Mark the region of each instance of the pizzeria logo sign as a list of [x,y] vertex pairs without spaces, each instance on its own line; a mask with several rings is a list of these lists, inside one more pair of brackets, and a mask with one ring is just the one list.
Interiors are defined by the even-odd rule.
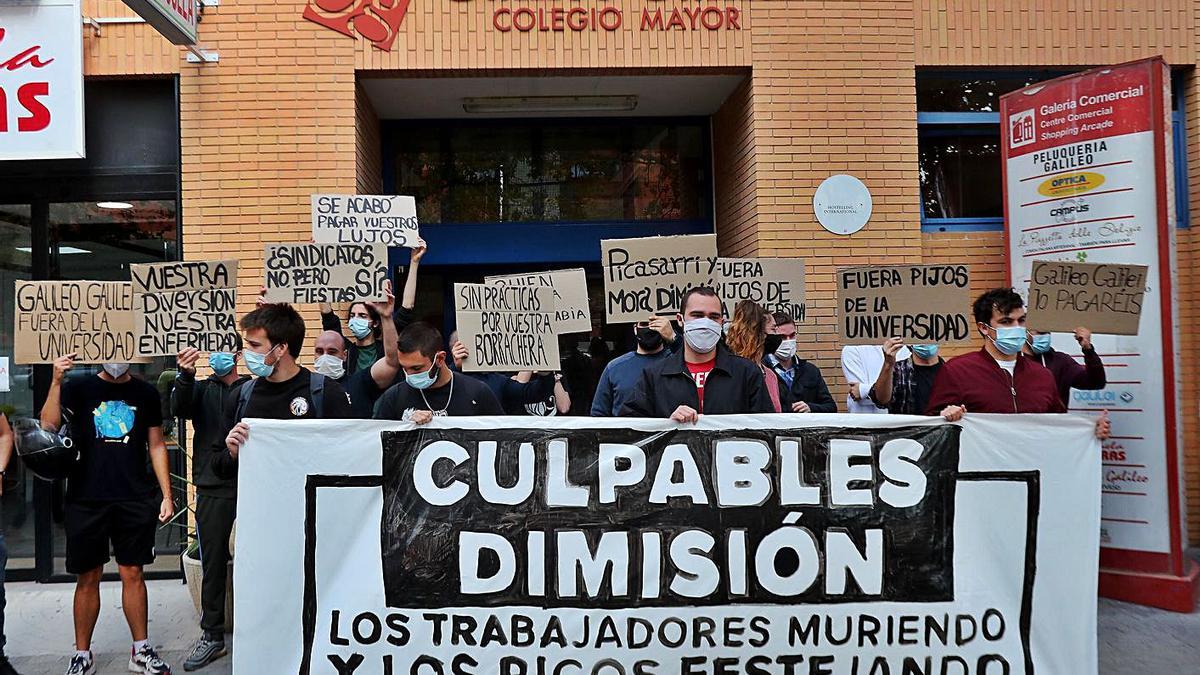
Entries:
[[[645,8],[629,17],[621,8],[610,5],[589,8],[576,6],[522,7],[499,6],[492,12],[492,27],[499,32],[563,32],[616,31],[626,27],[643,31],[705,31],[742,30],[743,14],[739,8],[729,5],[708,4],[704,6],[665,8]],[[306,19],[350,37],[360,37],[369,40],[376,49],[391,51],[411,0],[309,0],[302,15]]]

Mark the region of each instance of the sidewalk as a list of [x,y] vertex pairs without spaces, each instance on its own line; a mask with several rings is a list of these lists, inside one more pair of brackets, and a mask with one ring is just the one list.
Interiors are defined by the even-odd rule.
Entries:
[[[1101,675],[1200,674],[1200,612],[1184,615],[1101,599],[1099,607],[1100,669]],[[22,675],[62,675],[73,647],[71,611],[72,584],[43,585],[23,583],[7,585],[8,605],[6,616],[9,656]],[[183,673],[182,662],[198,634],[197,618],[186,588],[178,581],[149,581],[150,617],[150,637],[177,673]],[[102,611],[94,642],[99,675],[126,674],[129,643],[128,629],[120,612],[120,585],[114,582],[102,585]],[[226,657],[199,672],[208,675],[231,675],[231,657]]]

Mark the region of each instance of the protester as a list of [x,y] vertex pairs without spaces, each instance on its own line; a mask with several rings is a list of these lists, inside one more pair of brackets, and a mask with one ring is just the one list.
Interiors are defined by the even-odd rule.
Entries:
[[518,410],[511,410],[506,407],[505,412],[509,414],[540,416],[544,417],[562,415],[567,415],[571,409],[571,395],[567,387],[564,376],[561,372],[540,374],[527,371],[522,371],[511,377],[518,383],[528,382],[535,378],[542,378],[550,381],[551,395],[545,400],[526,404]]
[[[347,377],[344,387],[350,397],[353,417],[361,419],[370,419],[376,402],[388,388],[395,384],[400,373],[400,364],[398,356],[398,336],[395,321],[386,321],[382,324],[380,341],[383,346],[384,355],[368,368],[360,370]],[[392,316],[395,303],[390,281],[385,283],[385,300],[367,305],[383,316]]]
[[380,419],[410,421],[419,424],[427,424],[436,416],[459,416],[502,415],[503,410],[496,396],[487,385],[476,379],[453,371],[448,365],[440,331],[427,324],[419,322],[408,326],[399,334],[399,360],[406,379],[387,390],[375,405],[374,418]]
[[1064,406],[1069,408],[1070,389],[1089,390],[1103,390],[1107,385],[1105,368],[1091,341],[1091,330],[1085,327],[1077,327],[1074,332],[1074,336],[1081,348],[1085,364],[1081,365],[1070,355],[1054,350],[1052,346],[1052,337],[1051,333],[1030,330],[1030,336],[1026,346],[1026,353],[1050,371],[1054,376]]
[[560,335],[559,340],[561,372],[565,390],[570,394],[571,405],[567,414],[574,416],[585,416],[589,415],[596,392],[597,378],[593,372],[591,358],[579,348],[581,337],[574,335]]
[[71,424],[71,437],[81,459],[68,480],[65,520],[67,572],[78,576],[74,599],[75,654],[71,657],[66,675],[83,675],[96,671],[90,644],[100,611],[100,583],[104,565],[109,561],[110,545],[118,566],[122,583],[122,604],[133,642],[128,667],[130,671],[158,675],[172,672],[168,664],[161,659],[149,642],[147,628],[148,603],[143,567],[153,561],[157,524],[168,522],[175,512],[171,489],[160,399],[155,387],[130,375],[128,363],[106,363],[99,374],[63,383],[66,373],[73,367],[75,353],[54,360],[51,385],[39,417],[45,430],[56,431],[63,425],[64,416]]
[[884,364],[869,393],[870,399],[878,406],[886,409],[892,414],[924,415],[936,376],[945,361],[938,355],[939,348],[938,344],[918,344],[910,347],[911,356],[906,359],[898,359],[898,354],[905,346],[903,338],[891,338],[883,344]]
[[683,296],[681,310],[676,319],[683,325],[684,347],[645,369],[633,393],[621,409],[620,414],[624,416],[669,418],[678,422],[695,423],[702,414],[770,413],[773,407],[758,365],[731,353],[721,341],[724,320],[721,302],[713,288],[701,286],[689,289]]
[[333,330],[323,330],[314,341],[314,354],[313,371],[321,374],[344,385],[349,378],[349,372],[347,368],[348,345],[341,333]]
[[645,369],[669,354],[667,347],[676,337],[669,318],[652,316],[645,321],[636,323],[633,328],[637,348],[610,361],[601,374],[589,414],[594,417],[617,416],[624,404],[632,394]]
[[186,671],[199,669],[227,654],[224,635],[228,564],[230,560],[229,541],[236,516],[236,480],[218,477],[212,465],[214,456],[212,448],[222,442],[226,434],[225,421],[236,401],[235,393],[250,377],[238,373],[237,362],[242,352],[242,339],[237,335],[234,352],[211,353],[208,362],[214,373],[199,383],[195,379],[199,350],[190,347],[177,354],[177,374],[171,398],[173,417],[193,421],[191,465],[192,482],[196,491],[195,522],[202,570],[201,599],[201,637],[183,664]]
[[[1010,288],[999,288],[984,293],[974,302],[973,312],[977,327],[984,339],[984,345],[981,350],[956,357],[946,362],[937,375],[925,413],[929,415],[940,415],[948,421],[959,421],[968,411],[978,413],[1062,413],[1066,411],[1053,376],[1048,369],[1021,354],[1027,340],[1025,307],[1022,297]],[[1106,411],[1096,422],[1096,436],[1102,439],[1107,438],[1110,432],[1110,422]]]
[[247,368],[257,379],[246,382],[237,390],[236,402],[225,419],[226,437],[214,449],[213,467],[218,476],[229,479],[236,477],[238,452],[249,436],[249,426],[241,420],[248,418],[280,419],[343,419],[352,417],[350,401],[343,387],[333,380],[318,373],[312,373],[295,362],[302,350],[305,333],[305,321],[294,308],[286,304],[263,304],[240,320],[246,346],[243,355]]
[[793,318],[785,313],[777,312],[774,316],[776,334],[782,338],[777,348],[764,356],[764,363],[781,379],[781,384],[791,401],[790,412],[801,413],[836,413],[838,409],[819,368],[815,364],[796,357],[797,348],[796,331]]
[[869,397],[870,386],[877,380],[884,364],[883,350],[877,345],[858,345],[856,346],[844,346],[841,355],[841,364],[848,388],[847,403],[847,411],[854,414],[867,414],[886,413],[888,409],[877,406]]
[[[782,342],[782,337],[774,332],[774,317],[760,305],[750,300],[742,300],[735,306],[734,315],[724,339],[731,352],[756,364],[763,375],[765,387],[775,413],[791,409],[791,399],[782,387],[778,375],[763,363],[765,354],[779,347]],[[773,338],[768,352],[767,337]]]
[[[8,560],[7,546],[3,530],[3,518],[0,516],[0,675],[19,675],[9,661],[5,654],[6,640],[4,629],[4,623],[6,603],[5,585],[5,572]],[[3,482],[5,478],[13,455],[14,441],[14,436],[5,413],[0,412],[0,496],[3,496]]]
[[[412,310],[415,304],[416,286],[419,264],[427,251],[427,245],[423,239],[418,239],[417,246],[412,249],[402,302],[395,309],[394,313],[380,314],[376,305],[362,301],[351,304],[347,311],[347,322],[353,338],[346,340],[344,361],[347,375],[351,375],[361,370],[369,369],[385,355],[383,325],[383,317],[392,317],[397,334],[412,321]],[[319,303],[323,329],[342,335],[342,323],[329,303]]]

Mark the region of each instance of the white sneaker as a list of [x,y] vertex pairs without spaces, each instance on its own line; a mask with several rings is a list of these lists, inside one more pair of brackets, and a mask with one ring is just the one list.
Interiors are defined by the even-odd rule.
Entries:
[[66,671],[65,675],[94,675],[96,672],[94,662],[90,655],[86,657],[77,653],[71,658],[68,669]]
[[153,648],[148,645],[136,652],[132,653],[128,666],[129,671],[135,673],[141,673],[147,675],[171,675],[171,669],[169,665],[159,657]]

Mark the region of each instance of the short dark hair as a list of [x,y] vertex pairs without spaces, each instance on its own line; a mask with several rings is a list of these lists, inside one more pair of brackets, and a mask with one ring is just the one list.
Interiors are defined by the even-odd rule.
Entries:
[[240,333],[233,333],[235,351],[238,352],[243,351],[244,346],[243,344],[243,340]]
[[776,325],[794,324],[794,320],[791,316],[784,312],[779,311],[772,314]]
[[286,343],[292,358],[298,358],[302,350],[305,333],[305,323],[300,314],[289,304],[280,303],[276,304],[264,304],[244,316],[239,323],[243,331],[263,329],[272,344]]
[[406,327],[398,336],[398,348],[401,353],[409,353],[418,352],[432,360],[436,357],[437,353],[442,350],[443,338],[440,332],[430,324],[423,322],[416,322]]
[[1007,288],[998,288],[987,291],[978,297],[973,304],[973,312],[976,322],[989,325],[994,311],[999,311],[1002,316],[1025,306],[1022,298],[1012,287]]
[[713,288],[706,286],[696,286],[688,289],[684,294],[681,301],[680,313],[685,314],[688,303],[693,296],[698,295],[706,297],[719,297]]

